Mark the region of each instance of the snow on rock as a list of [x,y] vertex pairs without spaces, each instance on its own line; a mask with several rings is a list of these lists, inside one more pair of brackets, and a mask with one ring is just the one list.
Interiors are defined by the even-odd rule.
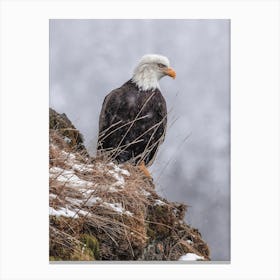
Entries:
[[[102,207],[108,208],[119,214],[124,214],[129,216],[133,216],[133,213],[124,209],[120,203],[110,203],[95,195],[97,186],[101,187],[103,185],[97,185],[90,176],[96,168],[110,176],[115,182],[102,187],[107,188],[109,192],[117,192],[125,187],[125,176],[130,176],[130,172],[118,166],[112,162],[106,163],[85,164],[79,161],[79,156],[71,152],[66,152],[62,150],[60,153],[61,158],[64,162],[63,168],[56,166],[52,166],[49,170],[50,180],[62,183],[67,187],[74,188],[77,193],[67,193],[63,207],[59,206],[54,208],[50,206],[49,211],[49,215],[77,218],[80,216],[84,216],[89,214],[84,207],[92,207],[98,204]],[[57,195],[50,193],[50,200],[55,199]],[[60,148],[51,143],[52,148],[58,149]],[[85,174],[89,178],[88,181],[84,179]]]
[[126,211],[125,208],[124,210],[120,203],[111,203],[103,202],[103,206],[104,205],[110,208],[116,212],[120,213],[121,214],[125,214],[130,216],[134,216],[132,215],[134,214],[129,211]]
[[50,173],[50,177],[56,177],[54,176],[52,175],[56,175],[63,172],[65,170],[59,167],[54,166],[56,167],[54,167],[50,168],[49,173]]
[[75,154],[74,154],[70,152],[61,151],[61,153],[64,157],[65,156],[66,159],[72,160],[72,161],[76,159],[76,158]]
[[63,137],[65,138],[63,138],[65,142],[69,144],[70,142],[71,144],[71,139],[69,137],[65,136]]
[[[78,147],[73,140],[68,146],[69,139],[72,139],[72,133],[63,135],[63,129],[56,128],[50,129],[50,166],[49,170],[50,186],[49,202],[50,228],[50,259],[76,260],[78,255],[81,260],[121,260],[125,259],[130,260],[164,260],[168,255],[168,260],[194,261],[201,260],[208,260],[209,252],[208,246],[201,238],[200,233],[183,222],[183,217],[186,213],[183,205],[167,201],[156,193],[156,187],[152,181],[144,179],[138,168],[125,164],[116,164],[112,162],[108,162],[106,158],[90,157],[85,149],[81,139]],[[94,239],[94,244],[99,246],[98,250],[83,250],[83,254],[80,253],[82,243],[91,240],[91,235]],[[165,233],[162,226],[166,223],[166,228],[172,228],[172,232],[165,242],[163,237],[159,242],[158,237]],[[158,211],[157,207],[165,207],[164,211]],[[182,252],[190,252],[182,257]],[[181,242],[177,242],[179,237],[183,238]],[[63,121],[62,128],[66,127]],[[75,131],[73,138],[77,135]],[[171,247],[170,244],[177,244]]]
[[191,261],[204,260],[204,257],[197,255],[193,253],[188,253],[184,255],[179,258],[179,260],[184,261]]
[[115,164],[111,162],[111,163],[108,164],[108,165],[113,167],[115,172],[120,173],[127,176],[130,176],[130,173],[126,170],[121,168]]
[[69,209],[65,208],[61,208],[57,210],[51,207],[49,207],[49,215],[56,216],[75,217],[74,216],[76,215],[77,211],[73,211]]
[[78,206],[78,207],[84,203],[85,202],[81,199],[76,198],[66,197],[67,202],[71,204],[73,206]]
[[143,189],[141,189],[141,193],[145,196],[147,197],[151,195],[151,193]]
[[119,175],[119,174],[114,172],[114,171],[109,170],[108,172],[113,176],[116,181],[116,182],[111,185],[114,187],[124,187],[125,181],[123,177],[124,176]]
[[[118,192],[118,188],[117,190],[114,186],[117,186],[115,185],[113,186],[110,186],[108,190],[110,192]],[[118,187],[123,188],[122,184],[121,186]]]
[[80,193],[84,196],[87,197],[91,196],[95,193],[95,189],[89,188],[79,188]]
[[73,169],[80,172],[93,172],[93,165],[87,164],[73,164],[72,169]]
[[89,206],[90,207],[100,202],[102,202],[102,199],[99,197],[90,197],[90,198],[86,200],[85,205],[85,206]]
[[81,216],[85,216],[91,214],[87,211],[86,211],[79,209],[78,211],[77,209],[77,214]]
[[157,199],[156,198],[154,205],[157,205],[162,206],[167,204],[161,200]]
[[115,179],[115,181],[110,187],[112,188],[108,191],[113,191],[111,192],[118,191],[113,187],[124,188],[125,183],[125,179],[123,176],[123,175],[127,176],[131,176],[130,175],[129,171],[126,170],[121,168],[112,162],[111,162],[107,164],[99,164],[101,163],[96,164],[96,168],[100,170],[100,171],[104,171],[111,175],[111,177]]
[[54,199],[58,196],[56,194],[50,193],[49,195],[49,199]]
[[[125,179],[124,179],[123,175],[128,176],[130,176],[130,174],[127,170],[123,169],[111,162],[111,163],[108,164],[109,167],[113,167],[113,169],[108,169],[108,173],[116,180],[115,184],[114,182],[111,187],[114,188],[115,187],[124,188],[125,183]],[[111,191],[115,191],[116,190],[112,189]]]
[[49,207],[49,215],[56,216],[61,216],[73,218],[78,218],[78,216],[85,216],[89,214],[89,212],[79,209],[72,209],[72,210],[66,207],[64,207],[57,209],[57,210],[52,207]]
[[54,179],[60,182],[65,183],[71,186],[76,187],[82,186],[84,187],[88,187],[93,186],[93,183],[82,179],[77,176],[74,172],[73,170],[65,170],[61,168],[57,167],[51,167],[49,171],[51,180],[52,179]]

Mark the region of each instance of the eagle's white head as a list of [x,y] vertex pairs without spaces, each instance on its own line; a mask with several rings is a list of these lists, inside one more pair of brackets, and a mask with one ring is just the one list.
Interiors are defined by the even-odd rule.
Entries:
[[176,72],[169,66],[169,61],[167,57],[155,54],[149,54],[143,56],[135,69],[133,74],[132,81],[137,84],[140,89],[145,91],[148,90],[153,90],[157,88],[159,89],[159,80],[163,77],[167,75],[173,78],[177,77],[176,76]]

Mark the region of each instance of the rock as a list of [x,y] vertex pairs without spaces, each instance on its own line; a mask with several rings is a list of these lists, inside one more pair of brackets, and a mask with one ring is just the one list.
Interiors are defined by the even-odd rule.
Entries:
[[50,108],[49,109],[49,125],[50,133],[54,133],[59,134],[63,140],[71,149],[75,148],[78,151],[87,153],[85,148],[84,146],[83,137],[81,133],[77,130],[68,118],[66,114],[59,114],[54,110]]
[[[50,109],[50,211],[50,261],[70,260],[75,261],[104,260],[123,260],[148,261],[177,260],[182,256],[191,253],[203,257],[203,260],[209,260],[209,250],[207,244],[202,239],[198,230],[191,227],[184,222],[184,217],[187,209],[185,205],[168,201],[157,194],[152,180],[146,177],[139,168],[129,164],[117,165],[108,159],[89,157],[83,144],[82,137],[64,113],[61,115]],[[71,142],[65,141],[65,137],[69,138]]]

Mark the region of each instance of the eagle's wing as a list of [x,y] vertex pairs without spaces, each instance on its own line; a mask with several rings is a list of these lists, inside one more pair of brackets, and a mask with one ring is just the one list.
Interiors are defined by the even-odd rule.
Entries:
[[105,98],[103,102],[102,107],[99,118],[99,135],[112,125],[115,113],[116,113],[117,109],[115,106],[113,106],[115,102],[115,91],[117,90],[114,90],[108,94]]

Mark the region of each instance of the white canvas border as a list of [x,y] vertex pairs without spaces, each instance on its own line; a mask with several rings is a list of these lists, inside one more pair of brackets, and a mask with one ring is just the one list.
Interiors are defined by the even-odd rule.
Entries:
[[[279,279],[279,143],[279,1],[273,1],[101,1],[21,1],[1,1],[1,254],[1,279],[150,279]],[[48,22],[49,18],[231,18],[231,24],[231,137],[231,189],[232,211],[231,264],[167,265],[136,264],[122,265],[50,265],[48,261],[48,70]]]

